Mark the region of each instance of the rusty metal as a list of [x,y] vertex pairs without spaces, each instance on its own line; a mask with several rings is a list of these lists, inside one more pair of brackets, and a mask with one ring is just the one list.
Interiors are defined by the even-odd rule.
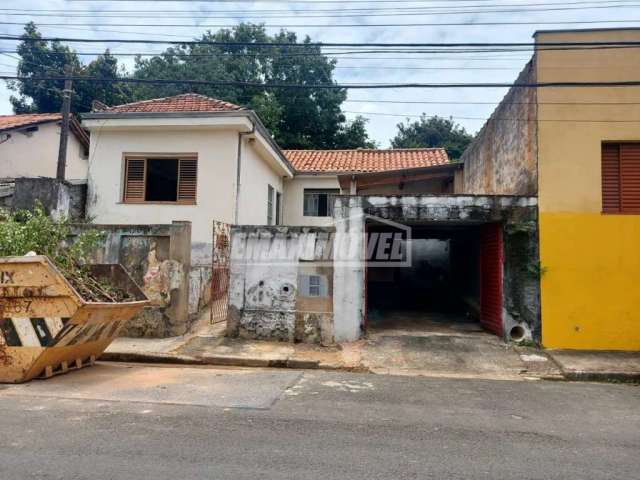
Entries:
[[225,321],[227,317],[229,297],[229,280],[230,274],[229,270],[231,249],[231,225],[223,222],[213,221],[213,228],[212,276],[211,283],[211,312],[210,319],[212,324]]
[[90,267],[99,278],[103,278],[126,290],[134,301],[118,303],[86,302],[75,290],[47,257],[41,256],[0,258],[0,383],[22,383],[38,377],[45,378],[93,364],[100,355],[118,335],[125,323],[148,303],[146,297],[120,265],[95,265]]

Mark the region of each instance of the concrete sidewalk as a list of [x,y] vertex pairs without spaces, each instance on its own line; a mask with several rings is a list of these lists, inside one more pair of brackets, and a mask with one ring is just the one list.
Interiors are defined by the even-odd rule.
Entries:
[[131,362],[215,365],[251,367],[266,367],[343,370],[381,374],[460,378],[475,378],[509,380],[532,379],[563,379],[562,374],[556,363],[548,358],[545,353],[535,349],[519,348],[505,344],[495,336],[482,332],[437,331],[429,332],[401,331],[373,331],[366,340],[327,347],[304,344],[293,344],[228,338],[224,337],[224,325],[211,326],[207,325],[190,335],[168,339],[138,339],[120,338],[113,343],[101,358],[107,360]]
[[612,381],[640,383],[640,352],[598,351],[552,350],[546,350],[547,354],[552,358],[559,367],[564,377],[569,380],[582,381]]

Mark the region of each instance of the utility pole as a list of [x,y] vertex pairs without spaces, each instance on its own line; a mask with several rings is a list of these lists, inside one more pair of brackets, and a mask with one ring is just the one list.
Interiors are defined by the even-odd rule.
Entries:
[[72,71],[71,65],[66,65],[65,70],[65,77],[63,93],[62,114],[62,120],[57,169],[56,179],[65,180],[66,161],[67,147],[69,131],[71,97],[72,91],[72,82],[70,78]]

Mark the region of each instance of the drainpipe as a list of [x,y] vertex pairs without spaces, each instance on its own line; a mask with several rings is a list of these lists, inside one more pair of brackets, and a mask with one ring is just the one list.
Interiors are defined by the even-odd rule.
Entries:
[[255,134],[255,125],[252,121],[252,127],[251,131],[247,132],[239,132],[238,136],[237,159],[236,185],[235,206],[234,224],[237,225],[239,224],[239,206],[241,183],[241,174],[242,152],[242,143],[245,136],[249,136]]

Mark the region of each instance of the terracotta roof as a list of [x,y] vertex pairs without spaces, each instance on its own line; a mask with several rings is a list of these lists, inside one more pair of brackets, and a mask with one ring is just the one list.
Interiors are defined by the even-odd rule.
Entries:
[[449,159],[445,149],[439,148],[424,148],[419,149],[401,149],[379,150],[360,149],[354,150],[284,150],[284,155],[298,172],[316,173],[333,172],[379,172],[428,167],[449,164]]
[[0,131],[44,123],[52,121],[61,121],[61,113],[46,113],[44,114],[30,114],[8,115],[0,115]]
[[[62,120],[62,113],[43,113],[41,114],[29,114],[7,115],[0,115],[0,131],[3,131],[51,122],[53,121],[58,122]],[[85,130],[84,131],[73,114],[70,116],[70,129],[87,151],[89,147],[89,137]]]
[[93,113],[160,113],[183,112],[211,112],[234,111],[245,110],[245,108],[231,103],[198,94],[189,93],[174,96],[147,100],[103,108],[95,109]]

